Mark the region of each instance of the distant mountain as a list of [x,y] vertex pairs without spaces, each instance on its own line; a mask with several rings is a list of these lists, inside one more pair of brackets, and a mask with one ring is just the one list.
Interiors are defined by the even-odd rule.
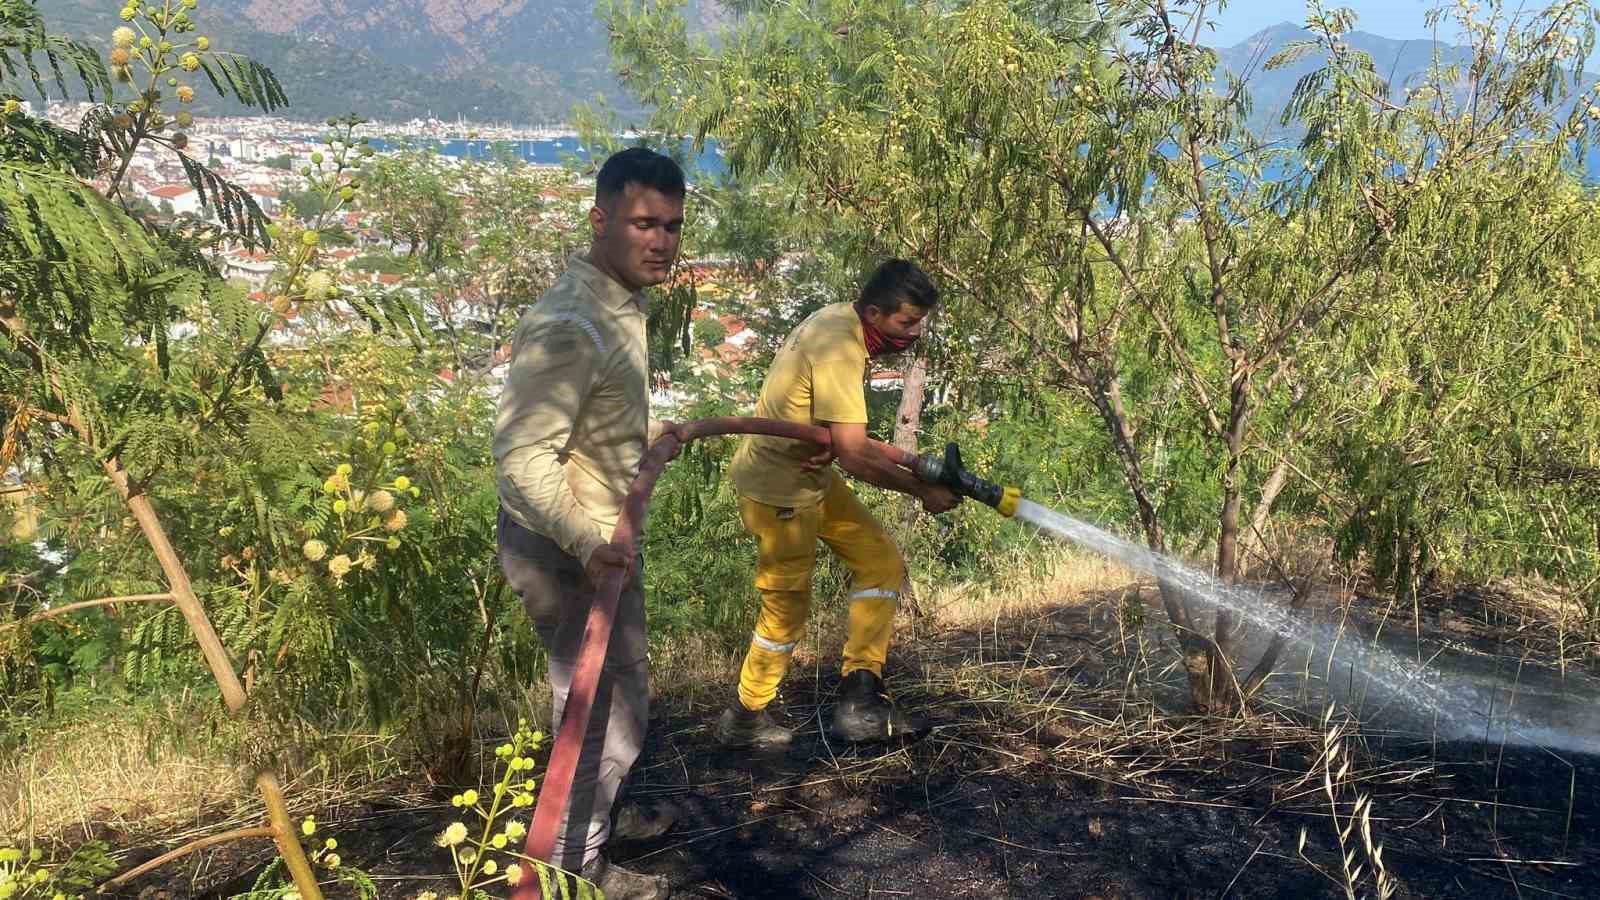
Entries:
[[[1313,39],[1313,32],[1286,22],[1268,28],[1231,47],[1217,48],[1220,70],[1247,77],[1246,87],[1254,106],[1250,124],[1257,133],[1272,136],[1297,135],[1303,130],[1296,126],[1285,128],[1279,121],[1297,83],[1305,75],[1325,65],[1325,59],[1321,54],[1311,53],[1290,65],[1269,71],[1264,68],[1265,62],[1290,42]],[[1352,49],[1368,53],[1378,71],[1397,92],[1424,77],[1433,63],[1436,51],[1442,64],[1470,62],[1471,49],[1463,46],[1440,44],[1430,40],[1397,40],[1354,30],[1344,38]],[[1597,77],[1586,74],[1582,83],[1592,83]]]
[[[433,79],[469,79],[489,84],[524,98],[525,115],[547,119],[563,119],[574,103],[604,96],[613,106],[626,109],[634,106],[611,73],[606,31],[594,14],[594,0],[213,0],[262,33],[294,38],[321,38],[373,56],[385,62],[414,69]],[[727,15],[715,0],[690,0],[686,12],[694,29],[705,30],[722,21]],[[516,110],[501,105],[496,97],[460,98],[468,117],[514,119]]]
[[[354,49],[317,34],[274,34],[257,28],[237,16],[201,7],[201,23],[216,48],[249,56],[268,66],[279,78],[291,103],[285,114],[294,118],[317,119],[354,112],[375,120],[402,121],[431,114],[442,119],[473,115],[473,107],[499,111],[499,115],[520,122],[560,119],[565,110],[543,109],[525,94],[469,73],[449,74],[426,71],[363,49]],[[109,49],[111,31],[120,24],[115,5],[101,0],[49,0],[41,5],[49,29],[77,36],[104,50]],[[194,111],[203,114],[237,114],[246,111],[238,103],[212,101],[210,91],[201,90]]]
[[[257,58],[279,77],[291,102],[289,116],[312,119],[355,112],[376,120],[398,121],[430,115],[438,118],[537,124],[564,121],[574,104],[602,97],[623,112],[637,109],[610,73],[605,31],[594,15],[592,0],[213,0],[200,9],[200,22],[217,47]],[[48,0],[40,5],[52,29],[80,36],[105,49],[117,24],[117,6],[104,0]],[[698,27],[711,28],[726,15],[713,0],[691,0],[688,11]],[[224,102],[196,112],[237,113],[239,106]]]

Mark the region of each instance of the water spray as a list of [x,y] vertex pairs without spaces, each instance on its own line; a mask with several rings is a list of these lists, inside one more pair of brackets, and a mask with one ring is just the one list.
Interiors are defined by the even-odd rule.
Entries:
[[1404,659],[1378,644],[1350,644],[1328,625],[1313,625],[1246,586],[1224,583],[1145,547],[1109,533],[1089,523],[1029,501],[1014,487],[1002,486],[973,474],[964,466],[958,445],[950,442],[942,455],[932,454],[897,460],[925,483],[940,485],[992,507],[1005,516],[1038,527],[1042,532],[1105,556],[1220,610],[1225,609],[1267,632],[1328,654],[1330,672],[1335,665],[1358,673],[1389,698],[1403,698],[1409,707],[1432,717],[1434,733],[1453,739],[1494,740],[1553,749],[1594,752],[1594,726],[1586,730],[1538,721],[1496,694],[1500,686],[1445,681],[1432,667]]

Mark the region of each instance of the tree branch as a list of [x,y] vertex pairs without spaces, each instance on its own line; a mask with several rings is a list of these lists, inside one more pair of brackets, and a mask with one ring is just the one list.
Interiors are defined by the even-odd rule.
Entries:
[[1196,393],[1208,426],[1216,435],[1221,435],[1224,429],[1211,396],[1191,359],[1172,326],[1160,312],[1157,306],[1138,284],[1120,253],[1114,246],[1109,235],[1087,210],[1082,210],[1082,217],[1122,277],[1125,285],[1151,316],[1178,362],[1185,378]]
[[76,602],[42,611],[12,622],[0,624],[0,630],[20,627],[88,608],[131,602],[171,602],[174,598],[171,593],[155,593],[134,595],[116,596]]
[[206,848],[238,840],[259,837],[272,837],[274,833],[270,826],[253,826],[233,830],[201,838],[181,846],[142,864],[102,884],[96,891],[101,894],[109,893],[143,875],[179,858]]

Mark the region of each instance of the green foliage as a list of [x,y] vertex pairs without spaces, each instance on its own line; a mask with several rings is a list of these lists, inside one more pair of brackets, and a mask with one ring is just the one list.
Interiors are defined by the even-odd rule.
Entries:
[[304,191],[290,191],[280,194],[280,201],[287,206],[292,206],[297,217],[303,220],[315,220],[326,212],[326,198],[316,191],[308,190]]
[[646,594],[653,635],[668,642],[677,634],[692,634],[708,637],[731,651],[747,642],[757,606],[752,580],[756,546],[740,522],[736,499],[723,473],[737,443],[735,438],[692,443],[659,479],[649,509],[644,546]]
[[396,275],[405,275],[411,270],[402,259],[379,253],[370,253],[351,259],[347,264],[349,268],[358,271],[365,271]]
[[694,340],[694,345],[698,347],[713,348],[724,342],[727,337],[727,329],[719,320],[711,316],[707,316],[693,323],[692,329]]
[[[47,96],[46,81],[51,75],[61,95],[66,97],[69,90],[64,68],[70,69],[91,100],[111,94],[111,80],[98,53],[91,46],[46,31],[44,20],[31,0],[0,0],[0,78],[13,83],[20,80],[23,72],[41,98]],[[41,55],[48,67],[48,73],[41,73],[38,62]],[[17,96],[5,91],[0,97]]]
[[[748,3],[746,25],[718,47],[701,46],[667,4],[614,1],[618,54],[663,116],[642,140],[681,153],[680,133],[725,142],[738,182],[695,180],[684,257],[731,256],[751,294],[716,296],[689,270],[651,305],[651,365],[691,399],[678,418],[745,412],[775,342],[818,306],[851,297],[864,271],[885,254],[913,256],[936,274],[947,300],[924,347],[933,371],[922,449],[958,440],[975,471],[1184,555],[1205,555],[1257,508],[1324,538],[1365,575],[1406,588],[1435,571],[1480,579],[1522,571],[1592,592],[1600,455],[1594,349],[1598,207],[1569,171],[1594,138],[1593,118],[1551,112],[1575,60],[1528,34],[1403,96],[1363,56],[1339,48],[1349,20],[1313,9],[1314,40],[1289,52],[1325,64],[1300,82],[1289,113],[1308,135],[1293,156],[1250,135],[1248,95],[1208,80],[1214,55],[1168,34],[1138,3]],[[9,546],[6,620],[76,599],[165,591],[165,580],[107,474],[108,463],[153,503],[225,644],[253,687],[259,716],[308,737],[352,727],[406,735],[427,754],[469,739],[480,707],[517,705],[540,657],[495,561],[489,369],[518,315],[587,243],[585,193],[566,176],[496,162],[456,167],[420,150],[375,159],[352,118],[329,121],[330,149],[288,197],[302,220],[267,227],[246,196],[183,154],[168,118],[183,48],[138,56],[150,79],[122,101],[93,52],[43,34],[30,5],[0,0],[0,93],[67,82],[104,104],[77,133],[15,115],[0,121],[0,461],[38,489],[53,564]],[[729,650],[749,640],[754,552],[723,474],[733,440],[696,444],[660,479],[645,538],[654,639],[708,631]],[[77,614],[0,632],[5,740],[13,747],[26,719],[93,683],[143,696],[209,682],[177,610],[149,605]],[[916,577],[929,581],[990,578],[1032,564],[1038,538],[972,503],[942,518],[908,516],[904,498],[866,489],[862,496],[899,533]],[[122,203],[119,168],[150,143],[174,153],[219,219],[215,227],[148,225]],[[405,254],[359,257],[351,267],[405,275],[400,288],[343,284],[327,253],[350,210],[368,216]],[[203,251],[231,241],[270,247],[277,265],[260,303],[219,281]],[[195,67],[228,102],[280,105],[282,86],[259,66],[214,52]],[[691,314],[714,303],[758,332],[746,365],[722,373],[690,351],[723,339],[717,320]],[[1570,3],[1536,21],[1578,35],[1587,22]],[[36,80],[25,63],[56,47],[62,78]],[[1482,104],[1469,123],[1452,86],[1465,76]],[[825,563],[816,587],[823,605],[841,584],[838,567]],[[1281,465],[1295,472],[1274,507],[1266,487]],[[898,396],[872,396],[873,422],[887,423]],[[83,180],[108,166],[116,178],[105,196]]]
[[[436,364],[418,367],[429,331],[414,301],[400,293],[343,291],[319,265],[328,221],[356,196],[358,170],[373,151],[350,136],[360,119],[330,120],[332,152],[307,174],[307,190],[322,206],[308,226],[273,227],[281,267],[268,287],[275,300],[263,306],[221,284],[201,248],[218,239],[265,245],[264,221],[242,192],[183,155],[181,136],[169,134],[158,85],[206,69],[230,95],[272,109],[284,99],[269,72],[246,60],[217,54],[186,17],[134,9],[154,39],[147,46],[121,32],[113,39],[118,80],[147,71],[151,86],[128,103],[104,105],[86,121],[92,142],[37,138],[48,130],[0,127],[25,152],[0,159],[0,323],[9,364],[0,370],[6,459],[38,485],[49,537],[72,565],[10,610],[15,615],[90,595],[161,592],[164,580],[106,477],[115,472],[150,499],[225,644],[257,687],[262,715],[314,720],[331,714],[380,723],[408,723],[444,696],[464,697],[464,657],[482,629],[478,617],[492,591],[492,507],[492,480],[481,478],[489,414],[480,396],[434,394]],[[5,666],[13,683],[21,666],[44,666],[43,693],[75,673],[119,667],[123,682],[137,689],[205,682],[186,623],[171,607],[137,607],[125,633],[77,628],[66,618],[17,630]],[[221,227],[149,227],[132,219],[114,200],[129,158],[145,142],[166,146],[204,192]],[[114,167],[110,200],[77,178],[98,152]],[[355,481],[324,494],[325,479],[353,459],[363,466]],[[296,304],[308,330],[269,350]],[[445,646],[457,648],[458,667],[433,668]],[[327,545],[326,561],[309,559],[304,546],[313,538]],[[419,444],[406,425],[441,438]],[[462,596],[461,586],[477,580],[480,596]],[[475,493],[454,490],[457,479],[481,486]],[[373,427],[351,430],[348,414]],[[62,147],[79,155],[52,157]]]
[[425,272],[437,272],[446,261],[460,253],[464,224],[462,202],[453,190],[453,181],[445,160],[432,150],[410,150],[384,156],[365,169],[364,178],[368,188],[366,205],[376,215],[376,225],[386,238],[405,247],[407,258],[415,261]]
[[287,106],[288,99],[276,77],[267,67],[248,58],[232,54],[219,54],[200,62],[200,68],[212,85],[219,97],[232,97],[245,106],[267,112]]
[[89,841],[73,849],[64,859],[58,860],[41,848],[24,849],[8,846],[0,847],[0,897],[9,900],[40,900],[69,897],[80,900],[106,876],[117,870],[117,864],[104,841]]
[[[1593,513],[1585,493],[1568,490],[1600,435],[1583,397],[1595,396],[1591,345],[1592,293],[1543,259],[1583,258],[1595,201],[1571,175],[1600,127],[1595,90],[1578,81],[1598,15],[1592,6],[1568,0],[1514,22],[1495,4],[1452,11],[1476,45],[1469,66],[1439,60],[1419,83],[1388,85],[1370,57],[1346,43],[1353,16],[1310,6],[1311,44],[1292,47],[1270,65],[1320,57],[1323,65],[1302,77],[1283,116],[1305,126],[1305,140],[1290,152],[1250,132],[1253,105],[1243,83],[1213,80],[1217,56],[1144,2],[1021,4],[998,0],[939,5],[827,0],[750,5],[738,28],[714,45],[693,37],[674,2],[611,0],[602,7],[631,86],[660,109],[655,129],[718,141],[742,184],[766,182],[793,199],[791,229],[856,267],[889,254],[917,259],[945,289],[930,359],[950,408],[937,413],[948,434],[993,430],[998,448],[1028,427],[1009,418],[1043,415],[1087,452],[1087,480],[1067,505],[1096,508],[1158,550],[1212,556],[1219,576],[1232,580],[1263,547],[1278,501],[1380,582],[1409,586],[1445,564],[1461,574],[1538,574],[1592,594],[1597,553],[1581,524]],[[1217,614],[1212,638],[1199,638],[1205,611],[1174,595],[1168,605],[1199,706],[1237,706],[1222,668],[1236,632],[1230,615]],[[916,537],[943,566],[980,569],[995,544],[956,516]],[[1111,475],[1123,485],[1121,503],[1101,491]]]
[[55,168],[24,162],[0,162],[0,285],[13,299],[18,312],[41,322],[31,337],[44,367],[51,367],[49,355],[90,343],[96,314],[89,298],[96,298],[121,318],[141,324],[148,323],[152,306],[165,297],[178,300],[196,288],[182,273],[166,278],[162,272],[164,254],[156,239],[88,185]]

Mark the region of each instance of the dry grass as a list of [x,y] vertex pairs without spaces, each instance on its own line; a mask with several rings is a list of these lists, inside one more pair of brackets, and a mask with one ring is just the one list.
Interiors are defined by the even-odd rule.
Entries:
[[[1323,750],[1310,776],[1321,774],[1323,793],[1328,802],[1330,823],[1339,848],[1339,866],[1337,876],[1304,854],[1309,830],[1301,827],[1296,853],[1308,865],[1343,890],[1348,900],[1364,895],[1368,880],[1376,900],[1388,900],[1398,889],[1383,860],[1383,844],[1374,839],[1372,824],[1372,796],[1359,790],[1359,779],[1352,774],[1352,758],[1345,740],[1350,723],[1332,722],[1332,706],[1324,716]],[[1344,799],[1353,795],[1353,802]]]
[[40,734],[21,753],[0,763],[0,834],[54,836],[69,840],[102,837],[108,832],[132,834],[178,830],[199,825],[237,807],[250,793],[247,783],[228,761],[202,748],[179,747],[168,741],[150,741],[142,729],[125,722],[106,724],[83,722],[64,729]]
[[[726,640],[717,635],[679,634],[670,641],[661,642],[651,649],[650,670],[652,694],[658,697],[670,695],[673,703],[699,706],[724,704],[731,695],[745,651],[743,644],[729,649]],[[548,703],[546,699],[538,721],[548,721]]]
[[1491,618],[1499,617],[1502,621],[1485,623],[1491,625],[1514,624],[1508,631],[1529,651],[1555,661],[1563,673],[1569,665],[1594,665],[1600,658],[1600,610],[1590,607],[1582,593],[1534,577],[1524,577],[1497,585],[1481,594],[1485,614]]
[[[917,675],[898,682],[903,702],[956,717],[947,731],[969,755],[987,756],[992,764],[1079,776],[1177,801],[1176,786],[1195,773],[1229,769],[1237,780],[1234,794],[1269,788],[1278,802],[1303,808],[1316,802],[1309,791],[1289,785],[1300,776],[1281,768],[1280,755],[1310,753],[1322,745],[1325,730],[1304,714],[1262,695],[1247,715],[1236,717],[1195,716],[1187,711],[1187,687],[1177,656],[1163,647],[1171,635],[1152,588],[1123,567],[1065,550],[1054,553],[1043,578],[979,587],[946,588],[932,595],[937,616],[906,641],[905,653],[916,661]],[[1369,768],[1345,773],[1351,783],[1396,784],[1413,780],[1424,771],[1416,765],[1376,763]]]
[[[29,838],[72,843],[93,839],[108,839],[114,846],[175,845],[216,831],[262,823],[265,813],[248,773],[236,760],[243,726],[191,705],[158,710],[122,710],[103,720],[81,720],[34,735],[22,751],[0,762],[0,837]],[[300,761],[291,773],[279,773],[292,814],[300,815],[375,796],[396,797],[412,783],[398,760],[394,738],[348,734],[329,736],[323,744],[333,749]]]
[[[1124,570],[1062,553],[1041,579],[985,587],[948,588],[934,595],[936,615],[914,620],[896,636],[890,685],[901,707],[932,717],[937,726],[919,742],[887,754],[865,753],[831,742],[820,728],[821,750],[797,773],[759,783],[745,775],[652,785],[653,797],[712,794],[721,802],[747,804],[757,823],[772,810],[806,804],[794,795],[870,798],[911,778],[1012,776],[1024,781],[1093,783],[1104,801],[1259,810],[1266,807],[1345,829],[1350,822],[1347,799],[1330,809],[1321,782],[1307,775],[1325,736],[1320,722],[1287,709],[1263,708],[1249,717],[1221,718],[1184,715],[1180,702],[1157,702],[1157,693],[1183,681],[1167,652],[1152,646],[1167,629],[1164,618],[1151,617],[1141,626],[1124,623],[1128,608],[1147,602]],[[843,623],[821,609],[800,649],[781,701],[787,721],[810,731],[829,701]],[[1389,762],[1345,751],[1341,784],[1374,789],[1408,785],[1428,771],[1426,765]],[[704,715],[661,741],[670,756],[653,760],[651,768],[672,773],[703,769],[693,756],[703,744]],[[716,674],[718,689],[732,689],[732,667]],[[653,852],[663,854],[708,836],[696,835]],[[1355,820],[1367,821],[1365,800]]]
[[1027,615],[1044,609],[1080,603],[1114,590],[1124,590],[1138,578],[1133,571],[1102,556],[1082,553],[1055,545],[1044,545],[1039,548],[1044,568],[1043,577],[1027,572],[1005,579],[986,582],[958,582],[926,588],[919,599],[919,606],[939,625],[949,627],[971,626],[1003,618]]

